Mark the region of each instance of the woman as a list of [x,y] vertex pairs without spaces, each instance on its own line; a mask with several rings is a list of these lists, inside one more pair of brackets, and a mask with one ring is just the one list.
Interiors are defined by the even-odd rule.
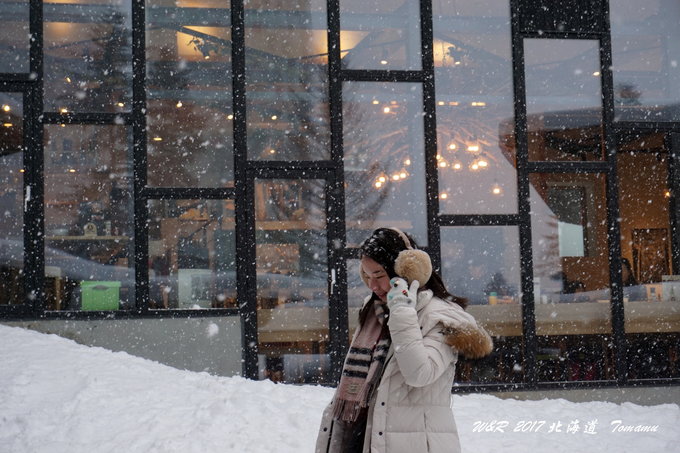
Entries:
[[465,301],[450,294],[437,273],[433,272],[429,256],[417,247],[414,241],[401,231],[391,228],[376,229],[361,246],[361,277],[373,294],[366,299],[360,312],[359,325],[352,340],[335,396],[324,412],[315,452],[432,453],[442,452],[451,453],[460,452],[460,445],[451,407],[451,391],[458,354],[473,358],[485,356],[493,350],[491,338],[464,309]]

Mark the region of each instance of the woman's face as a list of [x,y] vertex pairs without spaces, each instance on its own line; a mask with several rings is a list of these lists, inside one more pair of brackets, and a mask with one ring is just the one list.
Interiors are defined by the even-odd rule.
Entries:
[[367,285],[369,289],[379,297],[382,302],[386,302],[388,293],[390,289],[390,278],[382,265],[378,263],[370,257],[364,256],[361,260],[361,267],[367,278]]

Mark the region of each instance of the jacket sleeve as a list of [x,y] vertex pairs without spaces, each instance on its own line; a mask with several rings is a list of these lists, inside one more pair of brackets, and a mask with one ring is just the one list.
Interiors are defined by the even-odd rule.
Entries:
[[444,338],[439,329],[434,329],[429,332],[422,333],[416,311],[409,307],[397,307],[389,314],[388,323],[394,349],[394,357],[407,385],[414,387],[424,387],[436,381],[446,370],[455,358],[455,354],[449,345],[444,342]]

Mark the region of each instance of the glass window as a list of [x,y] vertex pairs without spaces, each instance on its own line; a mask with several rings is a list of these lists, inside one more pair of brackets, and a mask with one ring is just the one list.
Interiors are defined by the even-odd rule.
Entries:
[[494,338],[495,348],[492,355],[479,361],[462,361],[457,371],[456,382],[465,383],[517,382],[522,380],[522,322],[520,292],[520,261],[518,228],[514,226],[488,227],[444,227],[441,232],[442,277],[448,290],[454,295],[467,298],[469,304],[467,310]]
[[0,5],[0,26],[3,31],[0,35],[0,72],[9,73],[29,72],[29,0],[1,0]]
[[231,31],[229,2],[190,1],[169,5],[160,0],[148,0],[147,13],[150,17],[147,23],[146,44],[147,66],[147,135],[148,185],[158,187],[233,187],[233,120],[231,62]]
[[134,259],[131,142],[128,129],[122,126],[48,125],[44,129],[45,195],[45,277],[54,281],[55,296],[47,299],[46,308],[50,310],[113,310],[134,308]]
[[436,84],[438,162],[440,195],[439,199],[440,211],[445,214],[505,214],[517,212],[516,177],[514,154],[514,134],[510,10],[507,0],[486,0],[479,2],[447,2],[434,5],[434,57]]
[[255,185],[256,251],[257,285],[258,332],[260,359],[260,377],[292,383],[316,383],[329,381],[330,363],[327,351],[329,334],[327,237],[325,207],[325,180],[257,179]]
[[402,83],[346,82],[343,91],[343,130],[347,233],[349,245],[361,243],[376,227],[387,225],[397,227],[413,235],[420,246],[427,246],[426,221],[426,207],[422,91],[421,84]]
[[0,305],[19,304],[24,303],[23,279],[24,251],[23,226],[23,191],[24,179],[23,108],[22,93],[6,93],[0,92],[0,167],[2,171],[0,175],[0,255]]
[[629,344],[628,358],[629,364],[628,377],[634,379],[679,377],[678,349],[680,326],[678,311],[680,304],[680,276],[671,261],[671,226],[670,222],[671,194],[669,183],[670,154],[663,133],[632,133],[619,135],[617,164],[619,196],[622,262],[621,267],[624,296],[625,329]]
[[406,0],[386,0],[382,1],[342,0],[340,4],[340,17],[341,29],[340,33],[342,65],[344,69],[375,69],[394,70],[421,69],[421,49],[420,10],[418,2]]
[[536,332],[539,336],[536,360],[540,381],[587,380],[612,379],[613,361],[611,355],[611,316],[605,179],[603,175],[589,174],[533,174],[530,178],[530,190]]
[[46,111],[66,112],[125,112],[131,110],[132,57],[131,44],[131,9],[129,3],[118,0],[80,0],[72,3],[56,2],[45,2],[44,9],[45,20],[44,25],[45,79],[44,86]]
[[539,161],[570,161],[603,160],[602,119],[602,109],[600,75],[599,42],[594,40],[533,39],[524,39],[527,125],[529,148],[529,159]]
[[248,155],[250,159],[287,161],[328,159],[330,155],[330,141],[328,95],[327,17],[325,1],[313,0],[302,4],[294,2],[264,2],[259,0],[246,2],[245,16],[246,68],[248,138]]
[[151,309],[187,309],[236,308],[236,258],[234,228],[234,200],[181,199],[177,200],[149,200],[149,296]]
[[616,121],[680,121],[680,31],[678,24],[680,20],[680,3],[674,1],[656,0],[641,2],[633,0],[610,0],[610,16],[612,40],[612,54]]
[[[520,275],[519,262],[519,243],[518,228],[514,226],[491,227],[448,227],[442,228],[441,240],[442,260],[442,276],[451,292],[458,296],[467,298],[470,306],[481,305],[512,305],[516,307],[519,302]],[[521,333],[521,325],[510,328],[514,334]],[[510,330],[506,327],[502,334],[509,334]]]

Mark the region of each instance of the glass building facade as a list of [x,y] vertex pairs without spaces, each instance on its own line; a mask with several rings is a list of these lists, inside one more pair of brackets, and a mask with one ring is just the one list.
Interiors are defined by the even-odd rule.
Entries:
[[359,278],[357,245],[376,227],[390,225],[410,233],[431,256],[451,292],[469,299],[469,310],[495,338],[495,352],[484,360],[460,362],[457,387],[485,389],[680,384],[680,65],[680,4],[673,0],[568,0],[385,1],[327,0],[0,0],[0,320],[89,320],[236,317],[240,322],[244,377],[310,383],[335,383],[367,289]]

